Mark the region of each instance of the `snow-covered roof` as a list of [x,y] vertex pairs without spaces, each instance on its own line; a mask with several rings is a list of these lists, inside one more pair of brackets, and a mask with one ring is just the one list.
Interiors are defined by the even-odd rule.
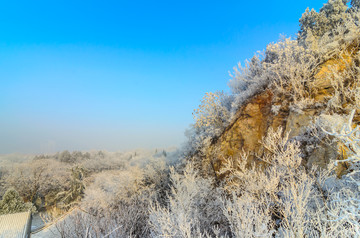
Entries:
[[28,212],[17,213],[11,214],[1,215],[0,218],[0,238],[25,238],[29,237],[31,222],[31,213],[30,211]]

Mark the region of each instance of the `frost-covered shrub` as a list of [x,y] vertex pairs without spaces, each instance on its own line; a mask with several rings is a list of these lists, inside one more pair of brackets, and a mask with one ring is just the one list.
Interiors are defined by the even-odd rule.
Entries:
[[247,99],[261,91],[267,86],[269,78],[266,69],[263,64],[260,55],[255,55],[250,61],[246,61],[245,66],[243,66],[239,63],[237,67],[234,67],[234,71],[231,75],[230,73],[231,79],[228,84],[234,96],[234,100],[232,104],[232,112],[235,113],[236,111]]
[[206,93],[201,102],[198,109],[194,110],[193,116],[195,120],[195,127],[199,128],[204,127],[212,127],[215,131],[218,129],[223,129],[224,123],[228,120],[229,116],[229,110],[223,103],[225,95],[221,92],[211,93]]
[[182,173],[178,173],[172,167],[170,172],[171,190],[167,197],[168,199],[167,204],[160,204],[157,202],[152,205],[150,209],[150,219],[151,233],[152,237],[200,237],[213,234],[213,230],[216,230],[214,225],[221,226],[223,231],[226,226],[226,222],[221,212],[220,203],[220,191],[213,187],[213,183],[210,179],[202,178],[194,168],[192,164],[188,163]]
[[224,215],[228,219],[229,225],[231,231],[232,237],[272,237],[275,232],[274,228],[274,221],[272,221],[271,212],[271,204],[264,197],[258,198],[245,192],[245,193],[240,196],[233,194],[230,199],[224,199],[222,207]]
[[302,165],[301,151],[298,143],[294,141],[289,141],[288,134],[282,135],[282,129],[275,131],[270,130],[269,134],[263,140],[263,144],[266,150],[265,154],[258,158],[264,162],[262,166],[258,165],[248,166],[246,154],[234,162],[231,158],[221,171],[225,175],[228,182],[225,189],[234,194],[230,200],[226,200],[223,210],[228,219],[234,237],[256,237],[260,235],[267,237],[271,237],[275,234],[276,237],[301,237],[306,236],[314,232],[313,217],[320,211],[316,204],[320,204],[324,197],[322,188],[318,185],[323,183],[329,176],[317,170],[306,170]]
[[360,69],[356,62],[359,62],[360,58],[360,54],[358,53],[354,56],[350,53],[342,52],[342,57],[338,57],[343,63],[342,70],[337,67],[333,66],[328,68],[328,72],[325,78],[330,81],[332,86],[333,92],[327,104],[328,107],[333,110],[347,110],[349,111],[354,108],[359,108],[360,104],[360,84],[359,80],[360,74]]
[[166,200],[166,197],[170,189],[170,170],[169,166],[173,165],[175,164],[167,163],[164,161],[152,161],[154,162],[150,163],[143,169],[144,173],[144,177],[143,181],[144,185],[150,187],[150,189],[156,193],[156,196],[154,200],[155,200],[161,204],[164,204]]
[[212,139],[220,134],[228,124],[231,118],[231,109],[233,100],[233,96],[222,92],[216,92],[214,93],[206,93],[201,102],[198,109],[194,110],[193,116],[195,121],[185,133],[188,139],[182,149],[184,156],[190,156],[208,147],[211,143]]
[[354,172],[349,175],[351,175],[358,172],[356,167],[360,161],[360,128],[358,124],[355,128],[352,125],[352,121],[354,117],[355,113],[355,110],[352,110],[351,114],[350,114],[346,123],[344,123],[341,129],[336,131],[337,128],[332,127],[330,131],[326,131],[329,135],[334,136],[340,142],[347,147],[347,149],[348,159],[344,160],[340,160],[339,162],[343,162],[350,161],[354,163],[355,168]]
[[311,49],[313,53],[319,55],[322,61],[327,61],[325,60],[331,59],[340,55],[345,51],[350,52],[358,49],[360,28],[358,17],[360,16],[359,10],[352,13],[353,17],[346,20],[343,24],[336,27],[327,32],[320,38],[316,41],[312,42],[313,45]]
[[[149,184],[145,185],[144,171],[137,167],[131,167],[122,171],[109,171],[100,173],[94,176],[94,181],[86,188],[84,198],[81,203],[81,207],[85,210],[96,216],[94,223],[94,230],[97,235],[103,236],[118,227],[122,227],[112,234],[115,237],[124,237],[135,236],[140,237],[147,236],[148,230],[147,226],[148,214],[148,208],[151,202],[156,200],[157,193],[154,189],[154,184]],[[156,177],[155,173],[152,177]]]
[[[349,162],[351,166],[347,174],[343,175],[341,179],[336,181],[331,181],[330,189],[327,189],[328,193],[327,198],[322,206],[319,206],[319,211],[316,215],[316,229],[323,231],[325,235],[321,237],[358,237],[360,234],[360,225],[359,221],[360,215],[360,192],[359,188],[360,180],[359,164],[360,160],[360,131],[359,126],[353,127],[352,122],[355,113],[354,109],[347,119],[343,117],[336,119],[336,115],[323,117],[323,119],[317,123],[321,124],[324,131],[331,136],[339,143],[347,148],[347,159],[343,160],[335,161],[335,164]],[[335,121],[339,123],[330,124]]]
[[265,54],[266,55],[264,65],[267,69],[268,75],[271,85],[277,93],[285,95],[295,104],[306,104],[311,103],[311,84],[310,84],[317,66],[319,62],[316,56],[299,44],[296,40],[292,40],[289,38],[284,38],[278,42],[267,46]]

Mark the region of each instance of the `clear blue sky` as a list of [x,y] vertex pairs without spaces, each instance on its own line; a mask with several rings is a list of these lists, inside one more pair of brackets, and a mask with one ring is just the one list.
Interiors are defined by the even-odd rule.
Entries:
[[184,130],[193,122],[192,112],[198,105],[205,92],[220,90],[227,91],[228,73],[237,63],[251,57],[256,51],[264,49],[267,44],[277,40],[280,34],[293,35],[298,31],[298,20],[307,7],[318,9],[326,2],[317,0],[289,1],[116,1],[14,1],[2,1],[0,14],[0,153],[39,153],[66,150],[80,150],[103,149],[111,151],[138,148],[155,148],[180,145],[185,139]]

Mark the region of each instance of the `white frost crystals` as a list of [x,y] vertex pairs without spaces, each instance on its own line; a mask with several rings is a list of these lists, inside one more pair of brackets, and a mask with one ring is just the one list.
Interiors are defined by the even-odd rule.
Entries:
[[[335,165],[339,163],[351,162],[350,172],[342,177],[342,188],[329,196],[329,202],[327,206],[328,214],[327,220],[335,225],[333,229],[336,227],[346,233],[345,235],[360,236],[360,169],[359,171],[360,163],[360,128],[358,124],[355,128],[352,124],[355,112],[353,109],[348,118],[347,122],[344,123],[341,129],[337,131],[332,127],[331,132],[324,130],[327,134],[332,136],[346,148],[347,159],[335,161]],[[344,226],[347,228],[345,232]]]
[[342,127],[339,132],[338,131],[337,133],[333,127],[331,132],[330,132],[323,129],[326,133],[330,135],[335,137],[338,141],[342,143],[347,147],[348,151],[348,158],[345,160],[340,160],[337,162],[346,162],[350,161],[356,163],[356,162],[360,162],[360,128],[358,124],[355,128],[353,128],[352,123],[354,117],[355,111],[353,109],[349,116],[348,120]]

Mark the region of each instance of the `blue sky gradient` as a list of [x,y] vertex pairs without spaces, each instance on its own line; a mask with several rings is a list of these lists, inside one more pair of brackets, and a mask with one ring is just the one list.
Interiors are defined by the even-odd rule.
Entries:
[[103,149],[113,151],[138,148],[155,148],[180,145],[185,139],[183,131],[193,122],[192,112],[198,105],[205,92],[220,90],[227,91],[228,73],[239,62],[243,62],[257,51],[265,48],[268,43],[276,41],[281,33],[292,37],[298,30],[298,20],[307,7],[319,9],[325,1],[175,1],[36,1],[4,1],[0,10],[0,154],[17,152],[24,153],[49,153],[64,150],[80,150]]

